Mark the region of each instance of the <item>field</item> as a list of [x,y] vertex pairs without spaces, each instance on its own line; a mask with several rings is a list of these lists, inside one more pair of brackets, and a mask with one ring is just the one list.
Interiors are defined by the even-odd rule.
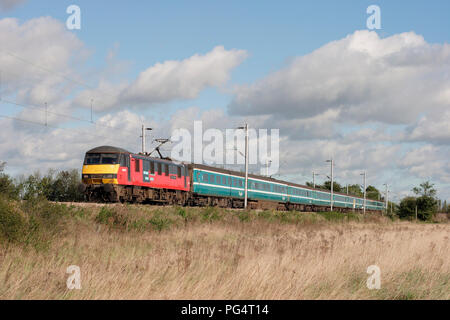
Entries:
[[[23,217],[21,224],[16,223],[17,228],[9,233],[13,241],[0,240],[0,299],[450,299],[450,263],[449,244],[450,226],[447,222],[429,223],[401,222],[378,216],[361,217],[355,214],[278,212],[264,211],[253,212],[224,210],[211,208],[181,208],[140,206],[62,205],[46,203],[27,207],[37,212],[32,229],[23,214],[27,209],[17,203],[12,209]],[[81,290],[68,290],[66,268],[71,265],[78,265],[81,271]],[[377,265],[381,271],[381,289],[369,290],[365,284],[369,276],[366,271],[370,265]]]

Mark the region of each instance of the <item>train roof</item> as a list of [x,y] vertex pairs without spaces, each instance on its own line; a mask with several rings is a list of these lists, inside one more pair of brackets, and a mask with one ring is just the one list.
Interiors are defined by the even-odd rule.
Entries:
[[110,146],[99,146],[101,147],[97,147],[88,151],[87,153],[130,153],[130,152],[124,149]]

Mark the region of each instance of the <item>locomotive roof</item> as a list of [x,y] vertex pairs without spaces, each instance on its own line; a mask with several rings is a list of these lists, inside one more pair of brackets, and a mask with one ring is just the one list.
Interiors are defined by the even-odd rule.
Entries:
[[87,153],[131,153],[126,150],[121,148],[120,148],[109,146],[100,146],[88,151]]

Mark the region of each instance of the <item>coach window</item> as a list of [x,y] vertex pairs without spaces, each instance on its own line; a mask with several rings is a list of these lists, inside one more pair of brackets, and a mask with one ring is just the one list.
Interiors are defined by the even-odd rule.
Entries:
[[164,164],[164,172],[166,176],[169,176],[169,166],[166,164]]
[[209,179],[208,174],[204,173],[206,174],[203,174],[203,181],[205,182],[209,182]]
[[150,163],[150,173],[153,174],[155,173],[155,164],[152,160]]
[[181,167],[177,167],[177,174],[178,178],[181,178],[182,174],[181,168],[182,169]]
[[162,175],[162,164],[160,163],[157,164],[158,168],[158,175]]
[[135,159],[135,172],[140,172],[140,161],[139,159]]

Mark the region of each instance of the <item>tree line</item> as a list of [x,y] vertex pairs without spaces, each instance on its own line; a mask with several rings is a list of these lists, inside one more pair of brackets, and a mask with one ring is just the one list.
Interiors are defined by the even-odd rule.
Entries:
[[[397,216],[402,219],[415,219],[417,216],[417,220],[428,221],[432,220],[433,216],[439,212],[442,213],[450,213],[450,205],[448,205],[446,201],[439,201],[436,197],[437,191],[429,181],[426,181],[411,190],[416,196],[409,196],[402,199],[398,205],[390,201],[389,200],[387,213]],[[354,196],[363,197],[363,188],[358,184],[344,186],[333,180],[333,188],[334,192],[347,193]],[[367,199],[382,201],[384,202],[385,200],[381,193],[376,187],[369,185],[366,189],[366,195]],[[331,182],[330,180],[320,184],[316,184],[315,187],[319,189],[327,190],[331,190]],[[308,181],[306,186],[313,187],[313,183]]]
[[[333,181],[333,192],[347,193],[348,188],[348,194],[354,196],[363,197],[364,193],[363,192],[363,188],[358,184],[348,185],[344,186],[337,182]],[[366,195],[367,199],[381,201],[385,200],[380,191],[376,187],[369,185],[366,189]],[[331,190],[331,181],[329,180],[321,184],[315,184],[316,189]],[[307,182],[306,185],[310,187],[314,186],[312,182]]]
[[84,200],[84,194],[78,190],[81,182],[81,177],[79,171],[75,169],[66,171],[66,170],[61,171],[49,170],[44,176],[40,172],[36,172],[27,176],[21,176],[15,179],[4,172],[6,162],[0,163],[0,194],[8,198],[18,200],[28,200],[40,198],[45,198],[50,201],[65,202],[78,202]]

